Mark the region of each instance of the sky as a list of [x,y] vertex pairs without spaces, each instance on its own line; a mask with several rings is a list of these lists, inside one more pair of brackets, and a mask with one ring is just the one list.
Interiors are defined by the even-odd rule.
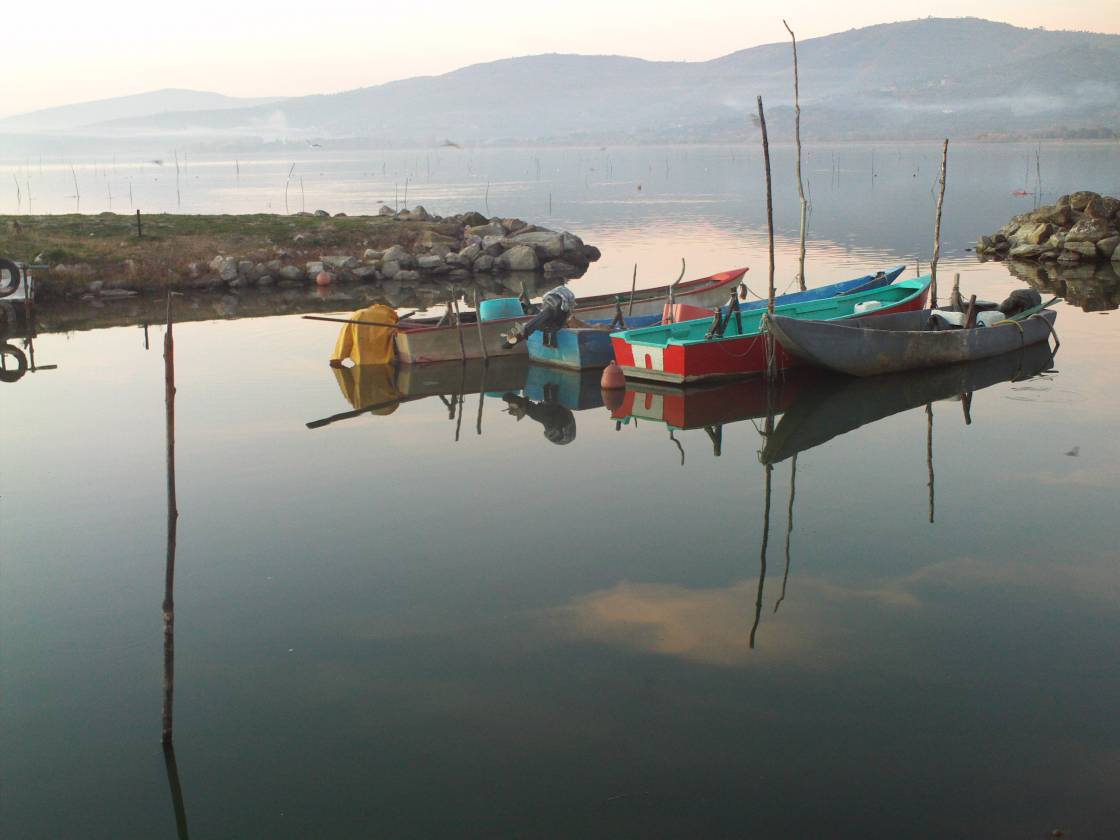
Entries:
[[788,0],[778,8],[742,0],[708,0],[700,4],[656,0],[564,0],[557,2],[438,0],[299,0],[193,0],[185,5],[119,0],[101,2],[42,0],[4,5],[3,30],[10,34],[4,72],[0,76],[0,117],[53,106],[174,87],[214,91],[234,96],[288,96],[335,92],[413,76],[438,74],[478,62],[545,52],[627,55],[656,60],[707,60],[750,46],[788,39],[779,16],[784,14],[800,40],[878,23],[927,17],[977,16],[1021,26],[1087,30],[1120,34],[1120,3],[1115,0],[1076,0],[1068,5],[1032,0],[942,0],[937,4],[900,0],[888,6],[867,0]]

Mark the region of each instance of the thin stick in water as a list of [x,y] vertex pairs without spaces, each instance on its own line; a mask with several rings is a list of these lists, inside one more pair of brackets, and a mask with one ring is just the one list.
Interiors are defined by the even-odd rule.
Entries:
[[931,275],[930,300],[933,307],[937,307],[937,267],[940,255],[941,241],[941,226],[942,210],[945,191],[947,163],[948,139],[946,138],[943,143],[943,153],[941,165],[939,194],[936,205],[935,232],[935,238],[933,256],[931,263]]
[[791,36],[793,60],[795,117],[796,165],[796,172],[798,191],[800,202],[800,241],[798,283],[802,291],[806,290],[805,269],[806,237],[807,227],[807,211],[808,205],[802,179],[802,153],[800,129],[799,81],[797,47],[796,35],[783,18],[783,24]]

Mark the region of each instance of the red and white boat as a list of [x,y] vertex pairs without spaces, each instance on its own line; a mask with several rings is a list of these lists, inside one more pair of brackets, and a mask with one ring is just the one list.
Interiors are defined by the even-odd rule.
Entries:
[[[611,334],[615,359],[627,377],[679,384],[745,376],[764,372],[767,367],[767,337],[759,331],[765,308],[728,314],[722,332],[712,330],[716,317],[623,331]],[[898,282],[888,286],[820,300],[804,301],[774,308],[777,314],[810,320],[834,320],[924,309],[931,280],[926,276]],[[779,369],[798,365],[797,359],[775,344],[776,365]]]

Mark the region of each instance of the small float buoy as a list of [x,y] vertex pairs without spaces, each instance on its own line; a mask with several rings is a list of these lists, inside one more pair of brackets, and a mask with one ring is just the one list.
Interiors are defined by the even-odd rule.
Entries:
[[600,385],[602,390],[615,390],[625,388],[625,378],[623,373],[616,362],[612,361],[604,370],[601,379]]
[[321,271],[316,275],[315,281],[318,286],[327,286],[331,284],[332,280],[331,275],[325,271]]

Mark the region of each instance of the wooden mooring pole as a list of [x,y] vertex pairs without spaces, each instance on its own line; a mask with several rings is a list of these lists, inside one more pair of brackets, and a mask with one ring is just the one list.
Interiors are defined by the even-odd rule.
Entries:
[[800,290],[806,290],[805,269],[806,237],[808,203],[805,194],[802,176],[802,153],[800,129],[799,81],[796,35],[783,18],[783,24],[791,36],[793,60],[794,95],[796,158],[796,172],[798,191],[800,202],[800,235],[799,268],[797,278]]
[[164,634],[163,702],[161,741],[170,746],[173,736],[174,650],[174,600],[173,596],[178,512],[177,507],[175,469],[175,394],[172,292],[167,293],[167,320],[164,338],[166,462],[167,498],[167,529],[164,597],[162,607]]
[[946,182],[948,139],[946,138],[943,143],[943,153],[941,165],[939,193],[936,205],[935,236],[933,255],[931,263],[931,276],[930,297],[931,307],[936,307],[938,298],[937,271],[941,245],[941,221]]

